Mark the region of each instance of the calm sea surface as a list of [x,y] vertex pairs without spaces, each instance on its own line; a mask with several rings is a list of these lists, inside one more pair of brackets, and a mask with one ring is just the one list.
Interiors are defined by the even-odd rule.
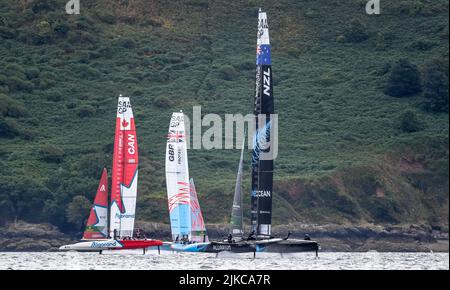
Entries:
[[255,260],[251,255],[245,254],[238,255],[222,253],[217,258],[214,254],[198,253],[178,253],[166,252],[160,255],[151,252],[144,255],[139,252],[120,253],[116,252],[103,254],[93,253],[61,252],[28,252],[24,253],[14,252],[0,252],[0,269],[131,269],[170,269],[198,269],[202,270],[219,269],[246,269],[250,270],[285,269],[421,269],[444,269],[449,270],[449,253],[379,253],[375,252],[359,253],[348,253],[340,252],[334,253],[324,252],[320,253],[317,259],[313,253],[301,253],[282,257],[278,254],[258,253]]

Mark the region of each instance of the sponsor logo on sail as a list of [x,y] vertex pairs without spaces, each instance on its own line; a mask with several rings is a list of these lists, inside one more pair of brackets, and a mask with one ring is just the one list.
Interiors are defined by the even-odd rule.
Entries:
[[178,150],[178,164],[182,164],[182,155],[183,155],[181,150]]
[[252,194],[255,197],[271,197],[271,191],[269,190],[255,190],[257,191],[253,191]]
[[134,218],[135,216],[135,214],[121,214],[117,213],[115,214],[116,218],[121,219],[125,219]]

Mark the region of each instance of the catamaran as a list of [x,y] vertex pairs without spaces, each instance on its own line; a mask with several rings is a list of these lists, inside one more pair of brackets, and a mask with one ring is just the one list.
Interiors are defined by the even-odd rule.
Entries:
[[[295,239],[289,239],[289,235],[285,238],[275,243],[262,243],[259,241],[265,241],[273,239],[271,231],[272,205],[273,191],[272,193],[274,161],[273,163],[273,151],[270,147],[275,136],[271,136],[273,130],[272,129],[275,125],[271,119],[271,114],[274,114],[273,80],[272,76],[271,59],[271,49],[269,35],[269,28],[267,14],[260,9],[258,19],[256,70],[256,84],[254,102],[254,111],[256,128],[254,139],[252,159],[251,208],[251,220],[252,234],[257,240],[257,251],[274,252],[278,252],[282,253],[287,252],[314,251],[318,251],[319,245],[316,241]],[[261,157],[265,154],[264,158]]]
[[194,252],[204,252],[209,244],[209,240],[206,231],[205,225],[193,180],[189,178],[189,171],[187,154],[184,116],[183,111],[172,113],[169,130],[167,138],[165,167],[168,201],[172,240],[169,244],[171,250],[175,251]]
[[230,229],[228,238],[223,241],[212,241],[208,247],[208,252],[222,252],[227,251],[235,253],[246,253],[251,252],[255,254],[257,252],[263,251],[267,245],[279,242],[283,239],[273,238],[261,240],[257,240],[254,237],[244,238],[243,215],[242,184],[245,142],[245,136],[242,143],[241,152],[237,175],[233,200],[230,224]]
[[318,251],[319,247],[318,242],[310,240],[289,239],[289,235],[284,238],[274,238],[271,233],[273,172],[274,166],[272,151],[270,147],[272,144],[271,139],[276,136],[271,136],[273,124],[271,117],[274,111],[273,85],[271,63],[271,52],[267,14],[259,9],[256,57],[256,84],[254,102],[254,112],[256,129],[253,141],[251,184],[251,234],[244,239],[242,201],[242,181],[244,142],[242,146],[233,202],[230,233],[228,239],[222,242],[211,242],[209,246],[210,250],[223,251],[229,251],[238,253],[247,252],[268,252],[287,253],[307,251]]
[[101,177],[96,196],[94,201],[83,237],[83,241],[75,244],[61,246],[59,250],[92,251],[114,250],[133,249],[143,249],[143,253],[149,247],[158,247],[163,244],[160,240],[147,239],[141,236],[134,237],[134,227],[136,207],[137,188],[138,178],[138,148],[136,131],[132,108],[129,98],[120,96],[118,102],[115,135],[112,174],[111,199],[109,209],[109,220],[108,217],[108,190],[107,171],[104,169]]
[[[244,235],[243,220],[242,188],[243,168],[245,141],[244,137],[242,144],[241,152],[236,181],[231,216],[229,237],[223,241],[212,241],[208,247],[208,252],[222,252],[227,251],[237,253],[246,253],[251,252],[255,253],[258,249],[254,239],[246,239],[242,236]],[[270,243],[279,241],[280,239],[265,240],[263,243]]]

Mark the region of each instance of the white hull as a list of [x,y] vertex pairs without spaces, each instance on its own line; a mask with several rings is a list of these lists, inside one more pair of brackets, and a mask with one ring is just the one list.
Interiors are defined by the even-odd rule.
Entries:
[[106,250],[116,249],[120,249],[124,246],[121,243],[116,240],[111,239],[113,240],[103,240],[85,241],[69,245],[64,245],[59,248],[60,251],[92,251],[96,252]]

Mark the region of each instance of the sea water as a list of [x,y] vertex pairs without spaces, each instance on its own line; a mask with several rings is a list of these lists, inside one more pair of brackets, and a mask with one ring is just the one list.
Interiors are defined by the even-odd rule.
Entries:
[[368,252],[362,253],[340,252],[320,252],[317,258],[314,253],[302,253],[286,255],[263,253],[258,253],[254,259],[252,254],[233,254],[222,253],[217,258],[215,254],[201,253],[177,253],[167,252],[160,255],[155,252],[148,252],[144,255],[141,251],[115,251],[105,254],[69,252],[0,252],[0,270],[11,269],[90,269],[94,270],[115,269],[130,269],[167,270],[178,269],[183,270],[188,269],[211,270],[219,269],[232,270],[268,270],[291,269],[295,270],[320,269],[396,269],[404,270],[412,269],[438,269],[449,270],[449,253],[388,253]]

